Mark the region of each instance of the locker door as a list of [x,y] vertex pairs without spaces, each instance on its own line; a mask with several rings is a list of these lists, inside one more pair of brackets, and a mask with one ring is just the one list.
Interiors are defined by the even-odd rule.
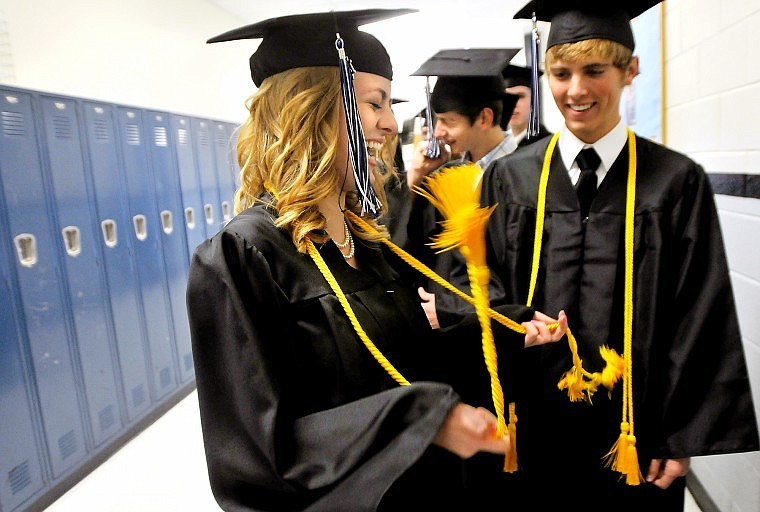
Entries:
[[150,405],[150,386],[146,328],[142,314],[142,305],[135,263],[131,257],[132,245],[131,231],[132,225],[127,215],[126,198],[122,193],[125,185],[117,148],[117,133],[114,118],[114,106],[105,103],[83,102],[80,106],[84,127],[83,133],[87,144],[86,154],[89,161],[87,177],[94,191],[95,223],[99,236],[108,300],[114,328],[120,373],[128,421],[133,421],[146,413]]
[[210,123],[206,120],[198,118],[191,118],[191,123],[194,147],[199,173],[206,226],[206,234],[208,238],[220,229],[222,222],[219,188],[214,150],[211,140]]
[[231,172],[231,160],[235,149],[231,145],[231,135],[229,131],[227,123],[221,122],[213,122],[214,138],[214,150],[216,161],[217,178],[219,185],[220,201],[222,222],[227,222],[233,217],[234,194],[235,190],[234,183],[234,178]]
[[73,98],[54,97],[42,95],[40,101],[48,159],[54,214],[57,224],[59,254],[66,277],[61,285],[67,290],[78,355],[88,409],[91,430],[95,447],[99,446],[122,428],[117,387],[111,325],[105,309],[104,280],[96,235],[92,225],[93,213],[90,207],[92,203],[85,178],[84,162],[76,104]]
[[173,140],[177,158],[180,186],[182,197],[184,220],[189,256],[193,253],[195,249],[206,237],[206,227],[200,183],[195,159],[190,121],[189,117],[171,114],[170,119]]
[[144,112],[144,120],[150,140],[150,151],[158,209],[157,214],[160,218],[161,238],[174,330],[174,337],[179,358],[180,378],[182,382],[190,381],[194,376],[194,368],[191,349],[189,324],[187,314],[185,298],[189,260],[183,222],[183,211],[174,142],[168,114],[160,112]]
[[130,221],[130,229],[136,266],[144,308],[144,316],[147,329],[153,395],[155,400],[160,400],[177,387],[176,358],[172,334],[171,315],[160,243],[160,223],[156,218],[157,207],[152,178],[148,162],[148,149],[145,145],[142,115],[141,110],[125,107],[117,107],[117,120],[120,150],[125,171],[128,214]]
[[[0,222],[0,362],[0,465],[0,510],[12,510],[41,490],[44,485],[36,432],[39,432],[30,400],[30,373],[27,369],[26,359],[22,354],[22,340],[18,323],[19,317],[18,298],[10,271],[13,251],[6,227]],[[0,195],[0,215],[6,217],[3,201]]]
[[228,122],[227,126],[229,135],[228,149],[229,153],[230,170],[232,177],[233,194],[236,191],[240,184],[240,169],[237,158],[237,144],[239,132],[239,126]]
[[15,253],[14,264],[21,305],[22,326],[28,340],[49,460],[53,476],[57,477],[83,459],[86,452],[83,423],[72,361],[72,348],[69,342],[69,326],[65,315],[63,291],[60,286],[63,275],[56,254],[55,244],[60,239],[50,221],[51,215],[44,195],[43,168],[38,149],[38,138],[32,94],[22,91],[0,88],[3,134],[0,138],[0,169],[7,216],[8,233],[12,238]]

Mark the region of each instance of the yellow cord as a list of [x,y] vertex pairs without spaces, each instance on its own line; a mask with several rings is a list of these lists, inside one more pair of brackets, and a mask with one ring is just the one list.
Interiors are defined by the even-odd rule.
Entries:
[[[626,482],[630,485],[638,485],[643,477],[639,469],[633,421],[632,347],[633,329],[633,255],[636,173],[637,166],[635,133],[627,128],[627,136],[629,159],[627,183],[624,242],[625,248],[624,301],[624,351],[622,362],[615,351],[603,346],[600,351],[607,364],[603,372],[591,374],[584,369],[577,350],[577,343],[568,330],[568,338],[573,360],[573,367],[563,377],[557,386],[561,389],[567,389],[571,401],[583,399],[590,400],[598,385],[602,384],[611,389],[622,373],[623,389],[621,431],[620,435],[610,451],[605,457],[605,464],[626,476]],[[545,154],[539,188],[536,225],[528,304],[532,301],[538,273],[545,212],[546,191],[552,155],[559,137],[558,133],[551,138]]]
[[307,237],[306,241],[307,249],[310,255],[336,295],[339,301],[350,320],[352,325],[364,344],[383,369],[400,385],[410,385],[409,381],[403,377],[385,357],[369,338],[361,326],[339,285],[311,240]]

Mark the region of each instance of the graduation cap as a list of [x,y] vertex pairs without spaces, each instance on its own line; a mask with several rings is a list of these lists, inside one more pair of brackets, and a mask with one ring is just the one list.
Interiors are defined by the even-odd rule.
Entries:
[[212,43],[244,39],[263,39],[249,60],[253,82],[258,87],[269,77],[288,70],[301,67],[336,66],[340,68],[342,94],[347,123],[350,155],[362,212],[378,216],[382,208],[371,184],[366,145],[358,110],[353,83],[354,71],[363,71],[392,79],[392,66],[386,50],[380,41],[371,34],[358,30],[358,26],[417,11],[413,9],[366,9],[350,11],[336,11],[295,15],[272,18],[232,30],[209,39],[206,43]]
[[206,43],[212,43],[244,39],[263,39],[249,61],[253,82],[258,88],[267,77],[293,68],[317,66],[339,66],[336,51],[336,32],[340,34],[355,70],[372,73],[392,80],[392,66],[386,50],[380,41],[372,35],[357,29],[362,25],[417,11],[413,9],[368,9],[364,10],[325,12],[276,17],[234,29],[209,39]]
[[635,47],[634,37],[629,21],[658,3],[662,0],[626,0],[620,1],[598,0],[532,0],[514,15],[514,19],[531,19],[534,13],[537,20],[551,22],[547,43],[547,48],[557,45],[597,38],[611,40],[622,44],[633,51]]
[[[498,100],[502,101],[504,113],[513,110],[517,100],[517,96],[506,93],[501,72],[521,49],[517,48],[471,48],[469,49],[447,49],[439,51],[420,66],[411,76],[438,76],[434,89],[430,93],[429,82],[427,86],[428,100],[428,126],[432,126],[432,112],[467,110]],[[428,152],[438,150],[438,144],[428,144]],[[433,139],[433,129],[428,129],[428,141]],[[502,115],[502,127],[506,124],[504,118],[510,117]],[[425,153],[433,159],[439,155]]]
[[[520,86],[531,87],[532,79],[532,72],[530,67],[508,64],[502,71],[502,76],[504,80],[504,84],[506,88]],[[543,72],[539,70],[538,73],[538,77],[542,76]]]

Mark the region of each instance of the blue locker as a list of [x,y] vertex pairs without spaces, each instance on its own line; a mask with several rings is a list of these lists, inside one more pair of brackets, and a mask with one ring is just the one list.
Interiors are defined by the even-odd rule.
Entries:
[[171,132],[177,159],[180,188],[182,197],[184,220],[189,256],[193,253],[195,249],[206,237],[206,224],[204,218],[203,202],[192,140],[191,122],[189,117],[174,114],[170,114]]
[[218,231],[222,225],[221,206],[219,187],[216,169],[216,160],[213,145],[211,141],[210,121],[204,119],[196,118],[191,118],[191,123],[194,147],[201,185],[201,193],[204,206],[204,214],[206,225],[206,234],[209,238]]
[[214,143],[214,150],[216,161],[217,178],[219,185],[222,222],[227,222],[233,217],[234,195],[235,191],[234,180],[232,173],[231,162],[234,158],[235,147],[231,144],[231,135],[228,124],[224,122],[217,121],[213,123]]
[[148,161],[148,149],[145,142],[141,110],[127,107],[117,107],[117,122],[119,137],[119,145],[125,173],[128,214],[131,220],[129,229],[133,244],[135,261],[144,307],[144,318],[147,329],[153,398],[157,401],[167,396],[169,392],[177,387],[176,357],[172,332],[171,317],[160,239],[160,220],[156,218],[157,208],[153,182]]
[[73,323],[74,339],[76,345],[92,436],[96,448],[122,428],[113,341],[114,336],[105,308],[104,280],[96,235],[92,225],[91,199],[86,180],[77,108],[75,99],[42,95],[39,99],[46,143],[54,218],[57,222],[59,256],[67,279],[62,282],[63,289],[68,291],[68,304]]
[[[38,438],[37,418],[32,409],[29,372],[27,371],[26,358],[22,353],[22,339],[17,321],[19,309],[15,301],[17,296],[10,269],[13,253],[9,243],[10,238],[4,225],[0,222],[0,362],[0,445],[0,510],[11,510],[28,500],[42,489],[44,485]],[[5,216],[5,209],[0,195],[0,215]],[[3,122],[7,112],[3,111]]]
[[47,449],[47,456],[53,476],[57,477],[83,459],[86,453],[82,411],[74,373],[68,323],[64,313],[65,301],[60,284],[63,277],[56,254],[56,244],[60,239],[50,221],[51,216],[44,193],[43,165],[38,151],[39,141],[32,93],[0,87],[0,101],[2,105],[2,136],[0,140],[0,170],[6,210],[7,232],[13,239],[15,254],[14,262],[19,298],[22,334],[27,339]]
[[182,200],[177,163],[169,115],[161,112],[144,112],[144,121],[146,129],[146,139],[150,139],[150,152],[158,209],[156,213],[160,219],[162,247],[174,329],[174,337],[179,360],[180,380],[184,383],[194,378],[194,368],[190,340],[190,333],[185,300],[189,263],[183,218]]
[[240,185],[240,169],[237,157],[237,145],[240,126],[232,123],[227,123],[228,133],[230,134],[229,141],[229,149],[230,171],[232,174],[233,195],[237,190]]
[[125,187],[124,177],[120,167],[113,105],[93,102],[81,102],[80,107],[81,117],[84,124],[83,132],[87,147],[85,153],[88,160],[88,178],[94,191],[95,229],[99,230],[99,242],[105,275],[108,300],[114,331],[127,420],[131,422],[145,414],[150,406],[150,389],[147,338],[136,268],[132,256],[131,223],[127,215],[126,199],[122,192]]

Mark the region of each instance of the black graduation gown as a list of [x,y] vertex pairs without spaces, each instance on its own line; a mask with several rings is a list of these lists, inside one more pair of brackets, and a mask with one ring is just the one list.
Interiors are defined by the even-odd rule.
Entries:
[[518,149],[528,146],[542,139],[553,135],[543,124],[539,124],[539,130],[538,134],[533,137],[528,138],[527,136],[522,138],[518,144]]
[[[351,510],[421,510],[420,505],[447,506],[460,500],[462,460],[430,443],[452,406],[461,399],[473,405],[487,405],[491,393],[482,354],[479,327],[475,318],[447,331],[431,331],[415,294],[390,264],[390,253],[355,239],[362,272],[348,266],[332,242],[319,249],[348,299],[360,323],[374,344],[413,385],[401,387],[386,373],[361,342],[338,301],[309,255],[297,253],[288,234],[274,226],[269,210],[259,204],[235,217],[216,236],[197,247],[190,269],[187,298],[203,433],[211,486],[218,503],[226,510]],[[524,338],[494,326],[500,356],[519,351]],[[518,307],[503,312],[522,322],[533,315],[528,308]]]
[[[651,458],[673,458],[758,450],[758,433],[729,274],[712,191],[703,169],[685,156],[637,136],[637,191],[635,213],[634,260],[633,382],[635,431],[641,470],[646,474]],[[522,394],[519,400],[518,453],[522,466],[515,492],[526,491],[533,503],[568,509],[614,504],[633,510],[680,510],[683,505],[683,478],[666,493],[649,484],[628,486],[618,481],[619,475],[602,466],[601,460],[619,434],[622,409],[620,383],[609,397],[603,388],[595,394],[592,404],[571,402],[556,386],[563,373],[571,368],[570,349],[564,341],[526,352],[521,369]],[[565,308],[586,370],[599,372],[604,366],[597,349],[605,343],[623,354],[624,219],[628,157],[627,145],[599,186],[584,232],[576,194],[556,148],[551,164],[540,267],[533,306],[551,315]],[[498,204],[488,226],[489,260],[493,277],[491,295],[505,301],[526,303],[528,293],[540,172],[549,138],[498,160],[484,172],[483,204]]]

